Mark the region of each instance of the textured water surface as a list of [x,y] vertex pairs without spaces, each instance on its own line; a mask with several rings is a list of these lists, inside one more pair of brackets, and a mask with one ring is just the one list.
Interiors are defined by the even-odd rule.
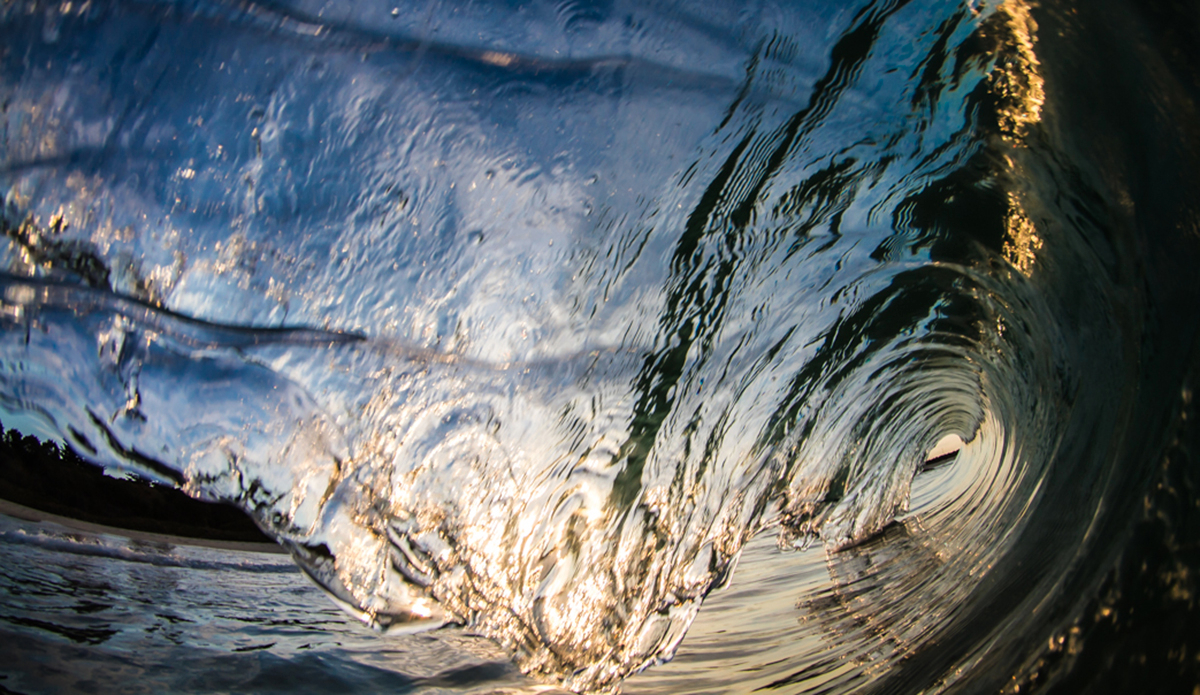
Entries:
[[[535,682],[582,691],[613,689],[644,667],[679,658],[624,683],[628,692],[917,690],[1036,685],[1073,664],[1064,640],[1121,550],[1191,403],[1192,322],[1170,320],[1197,295],[1183,271],[1195,257],[1190,130],[1153,114],[1186,112],[1187,84],[1146,46],[1153,25],[1115,5],[1080,14],[1070,3],[904,1],[698,4],[579,2],[491,5],[294,2],[10,2],[0,5],[4,248],[0,252],[0,401],[6,422],[65,443],[89,459],[244,508],[342,608],[394,639],[431,629],[487,637]],[[1129,35],[1115,38],[1094,17],[1128,19]],[[1129,90],[1120,107],[1102,102],[1108,88]],[[417,654],[395,672],[413,678]]]
[[434,638],[391,638],[362,629],[328,601],[285,555],[212,549],[79,531],[46,523],[33,524],[7,519],[0,520],[3,560],[0,583],[5,595],[0,643],[10,663],[1,684],[11,692],[77,691],[87,689],[105,692],[493,692],[508,687],[514,692],[554,692],[527,682],[499,649],[480,638],[445,629]]

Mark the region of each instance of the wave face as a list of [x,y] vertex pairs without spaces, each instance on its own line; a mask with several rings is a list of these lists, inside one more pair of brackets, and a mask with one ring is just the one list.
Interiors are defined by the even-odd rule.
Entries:
[[[93,461],[244,508],[341,605],[372,626],[401,633],[456,623],[499,642],[526,672],[578,691],[612,689],[632,673],[672,657],[708,594],[729,582],[746,544],[758,538],[747,575],[779,587],[733,600],[724,623],[752,627],[756,609],[784,615],[787,655],[727,645],[691,675],[710,679],[749,658],[767,687],[952,688],[1030,678],[1078,617],[1129,537],[1151,480],[1189,407],[1194,322],[1174,320],[1199,294],[1185,273],[1197,257],[1190,121],[1175,127],[1154,113],[1187,113],[1182,79],[1151,54],[1135,16],[1119,6],[899,0],[772,5],[569,2],[496,7],[311,2],[16,2],[1,4],[4,228],[0,283],[0,406],[23,429],[61,440]],[[1131,17],[1129,33],[1103,58],[1099,17]],[[632,686],[687,689],[668,668]],[[1119,105],[1105,88],[1133,90],[1135,105]]]

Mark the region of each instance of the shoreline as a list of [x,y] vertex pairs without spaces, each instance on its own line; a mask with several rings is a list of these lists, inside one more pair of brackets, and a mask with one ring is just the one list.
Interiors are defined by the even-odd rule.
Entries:
[[0,499],[0,514],[23,521],[41,524],[49,523],[74,531],[110,535],[137,541],[161,543],[177,546],[191,546],[240,552],[253,552],[288,555],[287,551],[281,546],[275,543],[264,543],[197,538],[126,529],[74,519],[25,506],[8,500]]

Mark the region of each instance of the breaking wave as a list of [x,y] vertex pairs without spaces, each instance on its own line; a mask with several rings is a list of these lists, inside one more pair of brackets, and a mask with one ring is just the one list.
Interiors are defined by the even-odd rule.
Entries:
[[[1172,270],[1195,258],[1195,213],[1185,200],[1191,176],[1156,190],[1123,139],[1126,115],[1082,116],[1104,61],[1080,53],[1092,25],[1057,6],[1035,11],[1025,1],[696,6],[563,2],[510,8],[295,2],[4,3],[2,191],[7,244],[0,254],[0,406],[25,429],[63,442],[93,461],[245,509],[337,603],[372,626],[402,633],[458,623],[501,644],[525,672],[579,691],[601,690],[674,655],[707,595],[730,582],[747,543],[758,544],[750,577],[791,566],[769,608],[787,615],[788,655],[759,673],[763,687],[952,686],[971,676],[1002,683],[1030,668],[1028,643],[1049,644],[1079,615],[1078,592],[1091,596],[1122,542],[1189,398],[1194,327],[1165,324],[1197,291]],[[1175,85],[1158,74],[1146,103],[1170,103]],[[748,596],[723,619],[746,622],[758,599]],[[630,687],[683,687],[653,672]],[[1153,137],[1191,142],[1184,128]]]

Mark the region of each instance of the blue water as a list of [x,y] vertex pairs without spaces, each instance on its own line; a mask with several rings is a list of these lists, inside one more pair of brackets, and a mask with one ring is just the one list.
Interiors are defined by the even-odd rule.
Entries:
[[[1067,683],[1091,657],[1084,640],[1131,560],[1130,542],[1164,502],[1154,494],[1189,465],[1175,456],[1191,404],[1196,251],[1191,102],[1197,86],[1159,14],[1112,6],[999,2],[440,4],[296,2],[8,2],[1,7],[5,249],[0,249],[0,401],[4,422],[64,443],[92,461],[243,508],[345,612],[383,635],[326,620],[327,598],[258,585],[257,559],[226,557],[232,582],[202,595],[260,596],[230,609],[252,623],[263,654],[325,674],[332,689],[361,676],[403,691],[468,671],[470,686],[641,692],[982,690]],[[355,654],[304,658],[262,616],[286,593],[307,633],[347,635]],[[119,641],[154,622],[137,609],[93,647],[101,672],[136,651],[131,678],[174,658]],[[42,581],[61,599],[74,582],[8,575],[8,634],[47,632],[19,615],[72,611],[65,603],[30,610],[18,587]],[[24,541],[6,546],[12,566],[96,562],[100,572],[127,572],[72,547]],[[1166,543],[1162,601],[1191,592],[1186,552]],[[458,641],[490,645],[487,659],[425,656]],[[207,652],[242,655],[237,629]],[[214,667],[190,660],[169,688]],[[54,689],[52,682],[22,671],[23,688]],[[184,646],[206,639],[193,628],[178,632]]]
[[296,567],[286,555],[175,545],[72,530],[48,524],[31,524],[5,518],[0,524],[4,562],[0,577],[6,596],[0,644],[9,662],[2,685],[14,692],[63,692],[90,689],[101,692],[447,692],[495,691],[497,687],[529,688],[530,684],[495,646],[457,631],[446,630],[436,639],[398,639],[373,633],[348,620]]

